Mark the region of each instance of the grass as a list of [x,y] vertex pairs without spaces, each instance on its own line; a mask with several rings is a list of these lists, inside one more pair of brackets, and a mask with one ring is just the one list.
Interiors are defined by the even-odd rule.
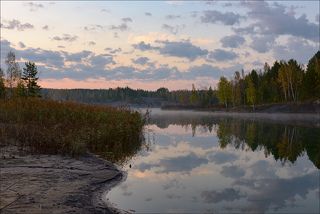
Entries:
[[83,154],[88,150],[100,155],[113,162],[123,162],[126,158],[135,154],[141,147],[143,140],[143,128],[145,120],[141,114],[130,110],[126,108],[119,108],[103,106],[97,106],[68,102],[61,102],[36,98],[18,98],[7,100],[0,100],[0,142],[1,146],[12,145],[18,146],[21,149],[27,149],[32,153],[59,154],[65,154],[75,156]]

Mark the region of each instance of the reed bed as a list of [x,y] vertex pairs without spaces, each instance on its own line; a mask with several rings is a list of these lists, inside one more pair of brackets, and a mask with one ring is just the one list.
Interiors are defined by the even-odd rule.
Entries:
[[0,144],[2,147],[10,145],[14,145],[23,150],[27,150],[32,153],[59,154],[77,156],[83,154],[88,150],[100,155],[113,162],[123,162],[126,158],[135,154],[140,148],[143,142],[143,127],[146,119],[139,113],[126,108],[119,108],[103,106],[98,106],[68,102],[61,102],[36,98],[17,98],[8,100],[0,100]]

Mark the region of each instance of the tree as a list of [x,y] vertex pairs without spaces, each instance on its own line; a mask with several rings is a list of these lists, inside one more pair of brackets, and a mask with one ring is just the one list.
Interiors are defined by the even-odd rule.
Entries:
[[246,79],[247,86],[246,90],[246,94],[247,102],[252,105],[254,111],[254,106],[256,102],[256,90],[253,82],[250,76],[249,75]]
[[208,104],[211,105],[213,101],[214,94],[211,86],[210,86],[207,92]]
[[6,78],[7,80],[8,86],[10,89],[11,96],[13,93],[13,88],[17,86],[18,80],[20,79],[21,75],[21,70],[19,65],[16,61],[16,58],[14,52],[10,51],[9,52],[5,61],[5,62],[7,66]]
[[312,97],[320,98],[320,51],[319,51],[309,60],[303,82],[304,87],[304,96],[308,98],[314,98]]
[[0,69],[0,99],[5,98],[5,90],[4,77],[4,73],[1,67]]
[[218,98],[220,103],[224,104],[227,109],[228,105],[228,104],[231,100],[232,92],[232,88],[231,84],[225,77],[221,77],[219,82],[218,85]]
[[192,104],[196,104],[198,100],[198,94],[194,84],[192,84],[192,90],[190,98],[190,103]]
[[22,80],[23,80],[24,85],[26,88],[26,96],[37,97],[41,96],[40,95],[40,87],[37,82],[38,80],[37,74],[38,74],[37,68],[34,62],[30,62],[30,61],[25,63],[25,68],[23,68]]
[[280,69],[279,68],[278,80],[283,90],[284,96],[286,101],[291,100],[295,102],[298,100],[300,88],[301,87],[304,73],[301,66],[298,64],[296,60],[291,59],[287,62],[282,62]]

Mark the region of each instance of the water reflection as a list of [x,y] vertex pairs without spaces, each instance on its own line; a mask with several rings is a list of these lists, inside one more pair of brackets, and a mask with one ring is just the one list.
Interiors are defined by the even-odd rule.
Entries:
[[156,118],[152,118],[149,124],[154,124],[160,128],[166,127],[168,128],[170,124],[175,124],[186,128],[190,127],[192,132],[192,136],[196,135],[197,130],[204,132],[210,132],[215,131],[218,138],[220,147],[224,148],[228,145],[232,145],[238,149],[243,149],[248,147],[253,151],[263,149],[267,156],[271,154],[274,156],[275,160],[281,160],[283,163],[287,161],[294,163],[298,157],[302,155],[306,152],[311,160],[318,169],[320,168],[320,129],[309,124],[310,123],[303,124],[306,126],[298,126],[282,123],[279,124],[262,122],[258,120],[239,119],[229,118],[203,117],[194,118],[190,119],[186,118],[180,119],[175,117],[171,118],[161,117]]
[[128,172],[127,180],[111,191],[107,196],[119,208],[126,210],[134,210],[140,213],[161,212],[199,212],[218,212],[301,213],[319,213],[319,184],[320,128],[309,123],[296,125],[292,125],[281,122],[263,122],[259,120],[226,118],[227,117],[211,117],[199,115],[195,116],[189,115],[176,117],[165,115],[151,117],[148,127],[152,132],[145,133],[155,141],[150,146],[150,150],[140,151],[138,155],[129,162],[133,168],[124,167]]

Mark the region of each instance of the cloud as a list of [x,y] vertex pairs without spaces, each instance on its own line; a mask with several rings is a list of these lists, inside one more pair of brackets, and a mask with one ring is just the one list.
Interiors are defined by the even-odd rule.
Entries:
[[23,42],[19,42],[19,47],[21,48],[25,48],[26,46]]
[[106,9],[102,9],[99,11],[106,13],[110,13],[110,10]]
[[137,44],[133,44],[133,46],[132,44],[133,48],[143,51],[153,50],[156,49],[156,48],[152,46],[148,43],[146,43],[143,41],[141,41],[141,42]]
[[29,7],[29,10],[32,11],[36,11],[41,8],[44,8],[43,4],[39,3],[29,2],[24,4],[28,7]]
[[93,31],[104,30],[104,26],[96,24],[97,25],[89,25],[84,27],[84,30],[89,31]]
[[222,75],[232,75],[235,70],[240,69],[233,66],[223,69],[206,64],[191,67],[185,71],[181,71],[176,68],[161,64],[156,67],[152,62],[143,58],[133,60],[139,64],[144,63],[149,67],[145,68],[136,68],[134,64],[127,66],[110,67],[107,65],[116,65],[112,53],[117,54],[121,49],[115,49],[107,48],[108,53],[99,55],[87,50],[72,53],[64,51],[54,51],[37,48],[26,48],[22,50],[15,49],[13,45],[8,40],[1,40],[1,66],[4,66],[4,59],[9,50],[13,50],[16,54],[18,60],[23,61],[30,60],[36,63],[41,71],[41,78],[47,78],[59,80],[59,79],[68,78],[74,80],[85,80],[89,78],[104,78],[110,80],[131,80],[146,81],[169,80],[194,80],[198,78],[208,77],[211,78],[218,78]]
[[253,36],[252,39],[253,40],[250,46],[253,49],[260,53],[264,53],[269,51],[271,49],[275,42],[275,36],[273,35],[264,35],[262,36],[258,36],[260,37]]
[[319,48],[318,44],[310,43],[310,41],[300,38],[294,37],[290,37],[286,43],[282,45],[278,44],[273,47],[272,51],[275,58],[280,60],[283,59],[283,60],[296,59],[300,63],[307,64],[309,60],[319,49]]
[[44,64],[49,67],[58,68],[63,68],[64,66],[64,59],[60,52],[56,51],[44,50],[39,48],[35,49],[33,48],[30,48],[17,52],[17,56],[21,56],[20,57],[30,61],[36,62]]
[[236,35],[230,35],[232,36],[227,36],[223,37],[220,41],[221,42],[223,47],[228,48],[228,47],[233,48],[237,48],[241,45],[244,44],[245,40],[244,37]]
[[209,24],[221,23],[225,25],[233,25],[238,24],[240,23],[240,19],[243,18],[243,17],[238,14],[232,12],[228,12],[224,13],[214,10],[206,10],[208,11],[204,11],[202,16],[201,17],[201,22],[204,23],[211,23]]
[[232,201],[242,199],[240,198],[246,197],[239,192],[241,191],[231,188],[227,188],[220,191],[213,190],[211,191],[205,191],[201,192],[201,197],[205,203],[218,203],[222,201]]
[[181,16],[180,15],[176,15],[170,14],[171,15],[166,15],[166,17],[164,18],[171,20],[179,18],[181,18]]
[[124,17],[126,18],[122,18],[122,21],[126,23],[127,22],[133,22],[133,20],[129,17]]
[[89,46],[93,46],[96,45],[96,42],[92,41],[89,41],[88,44]]
[[5,24],[1,23],[1,28],[12,30],[10,29],[14,30],[15,29],[19,31],[23,31],[28,29],[32,29],[35,27],[31,24],[29,23],[25,23],[23,24],[18,20],[15,19],[11,20],[4,20],[4,23],[7,23]]
[[152,16],[152,13],[148,12],[145,12],[145,15],[148,16]]
[[117,49],[109,48],[110,47],[103,49],[111,54],[115,54],[120,52],[123,50],[120,48],[115,48]]
[[143,65],[144,65],[149,62],[150,59],[147,57],[140,57],[136,59],[132,59],[132,62],[136,64]]
[[237,156],[234,154],[232,153],[221,152],[208,156],[209,160],[217,164],[230,163],[235,161],[236,159],[237,161]]
[[195,60],[196,58],[204,56],[208,54],[208,51],[205,49],[201,49],[201,48],[194,45],[188,41],[182,41],[178,42],[172,41],[157,41],[160,43],[164,45],[164,46],[159,49],[160,54],[168,56],[180,57],[189,59],[190,60]]
[[98,55],[94,56],[93,55],[90,59],[91,65],[97,69],[99,69],[104,70],[106,65],[111,64],[115,64],[115,63],[112,56]]
[[46,25],[41,28],[44,30],[49,30],[49,26],[47,25]]
[[272,5],[265,1],[247,1],[242,3],[243,6],[249,9],[248,16],[251,20],[255,21],[254,23],[242,28],[234,28],[235,32],[239,33],[243,33],[255,35],[257,34],[266,35],[290,35],[312,40],[317,42],[319,39],[319,24],[312,23],[307,19],[305,14],[301,15],[302,16],[296,18],[292,13],[286,11],[286,7],[280,4],[276,3],[272,4]]
[[70,53],[64,52],[65,60],[68,61],[76,62],[80,62],[84,59],[90,57],[88,56],[93,55],[93,52],[84,50],[85,51],[83,51],[76,53]]
[[111,30],[115,30],[126,31],[129,29],[128,25],[126,23],[122,23],[122,24],[115,26],[117,25],[111,25],[110,28]]
[[59,41],[73,42],[73,41],[77,40],[78,36],[73,35],[75,36],[73,36],[69,34],[64,34],[60,37],[61,36],[54,36],[52,39],[52,40]]
[[167,24],[163,24],[162,27],[162,29],[166,30],[173,34],[176,34],[181,30],[185,28],[185,25],[178,25],[172,26]]
[[235,59],[239,56],[234,52],[232,51],[228,51],[220,49],[217,49],[213,51],[208,54],[208,59],[210,60],[214,59],[212,60],[221,61],[226,61]]
[[221,174],[226,177],[235,178],[240,178],[244,176],[245,175],[245,171],[243,169],[236,166],[223,166],[222,169]]

